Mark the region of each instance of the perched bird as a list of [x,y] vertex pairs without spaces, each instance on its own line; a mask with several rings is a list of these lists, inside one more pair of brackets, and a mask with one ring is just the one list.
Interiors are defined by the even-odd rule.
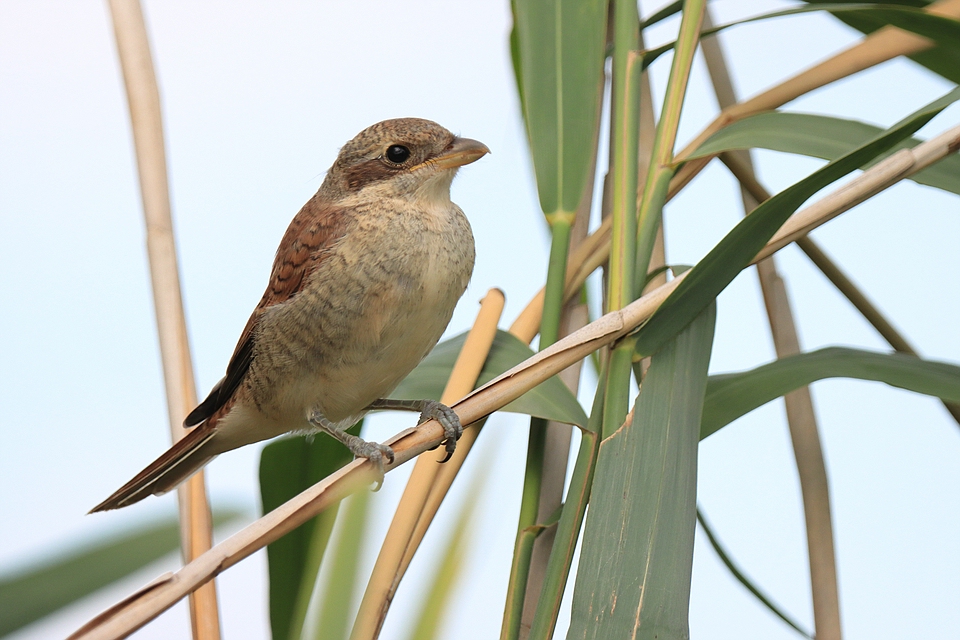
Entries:
[[266,291],[247,323],[222,379],[183,423],[193,430],[91,512],[120,508],[175,487],[222,452],[291,432],[326,432],[347,446],[356,456],[369,458],[381,467],[394,456],[388,446],[365,441],[344,431],[371,409],[421,410],[421,421],[436,417],[444,427],[450,452],[461,430],[456,414],[436,401],[406,402],[383,400],[430,351],[445,329],[473,271],[475,252],[471,227],[461,209],[450,200],[450,185],[459,167],[475,161],[490,151],[481,142],[456,136],[432,121],[410,118],[383,121],[364,130],[343,147],[320,188],[292,220],[279,245]]

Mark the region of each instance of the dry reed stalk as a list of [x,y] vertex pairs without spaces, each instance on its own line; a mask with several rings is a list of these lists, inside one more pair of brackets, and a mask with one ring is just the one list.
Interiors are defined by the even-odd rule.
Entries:
[[[446,457],[446,452],[442,450],[431,455],[427,453],[419,457],[399,503],[383,543],[362,599],[351,636],[352,640],[373,639],[379,637],[383,623],[408,563],[404,564],[404,558],[411,558],[417,546],[412,546],[413,536],[441,467],[438,463]],[[453,368],[440,401],[449,405],[473,390],[497,333],[497,326],[505,303],[503,291],[492,288],[481,302],[481,308]],[[479,429],[474,428],[466,431],[453,456],[446,464],[453,464],[459,469],[471,448]]]
[[[128,98],[147,233],[147,245],[171,434],[174,443],[186,434],[180,421],[196,404],[196,391],[182,302],[168,188],[160,99],[143,14],[138,0],[109,0],[120,62]],[[210,548],[212,541],[212,525],[202,472],[195,475],[178,489],[182,553],[185,562],[190,562]],[[191,596],[190,609],[193,637],[200,640],[217,640],[220,634],[215,586],[212,582]]]
[[[212,578],[305,522],[350,493],[374,482],[378,477],[368,460],[355,460],[243,529],[173,574],[166,574],[99,615],[70,636],[70,640],[110,640],[126,637]],[[597,350],[628,334],[654,313],[684,278],[688,271],[619,310],[612,311],[533,356],[452,405],[465,425],[476,422]],[[910,150],[904,149],[870,169],[853,181],[791,217],[751,263],[761,260],[872,195],[960,149],[960,130],[958,126]],[[402,431],[386,442],[395,450],[395,461],[385,467],[387,472],[441,443],[444,429],[433,419],[417,427]]]
[[[830,494],[821,441],[809,387],[805,386],[785,396],[786,415],[799,477],[805,521],[816,637],[826,640],[841,640],[842,633]],[[756,264],[777,358],[797,354],[801,351],[795,322],[785,284],[777,270],[773,255]],[[714,89],[721,109],[726,109],[738,103],[718,37],[710,37],[700,42]],[[745,188],[741,188],[745,216],[749,215],[763,200],[757,198]],[[745,172],[755,175],[749,150],[731,152],[743,165]],[[713,27],[708,8],[704,21],[705,28]]]

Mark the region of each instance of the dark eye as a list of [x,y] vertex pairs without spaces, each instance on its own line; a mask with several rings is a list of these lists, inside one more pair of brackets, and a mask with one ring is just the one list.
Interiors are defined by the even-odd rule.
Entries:
[[410,156],[410,152],[407,147],[400,145],[392,145],[387,149],[386,154],[387,159],[393,163],[400,164],[406,161]]

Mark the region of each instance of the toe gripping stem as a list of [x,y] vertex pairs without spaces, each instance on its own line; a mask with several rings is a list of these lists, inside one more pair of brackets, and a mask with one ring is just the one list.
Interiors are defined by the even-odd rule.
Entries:
[[437,401],[428,399],[420,400],[407,400],[379,399],[367,407],[371,410],[395,410],[416,411],[420,412],[420,418],[417,425],[422,424],[433,418],[443,427],[445,438],[443,442],[447,456],[439,462],[447,462],[456,449],[456,444],[463,432],[463,428],[457,414],[449,407]]
[[366,458],[372,463],[379,474],[375,490],[379,490],[382,485],[385,474],[385,463],[394,463],[394,453],[391,447],[380,443],[367,441],[359,437],[348,433],[343,429],[332,423],[319,412],[313,412],[309,417],[309,422],[336,439],[346,446],[356,458]]

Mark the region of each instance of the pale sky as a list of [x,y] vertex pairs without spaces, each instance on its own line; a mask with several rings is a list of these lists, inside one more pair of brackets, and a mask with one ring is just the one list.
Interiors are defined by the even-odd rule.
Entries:
[[[200,396],[220,378],[248,315],[261,295],[277,243],[291,217],[314,192],[342,144],[374,121],[401,116],[426,117],[489,146],[493,154],[460,171],[452,194],[471,220],[477,240],[477,269],[447,333],[467,329],[487,288],[497,286],[508,296],[501,326],[506,327],[543,283],[547,243],[524,139],[508,50],[509,3],[503,2],[168,2],[144,2],[161,92],[183,290]],[[5,1],[0,7],[0,332],[5,338],[0,367],[0,509],[0,572],[173,512],[174,497],[152,498],[128,509],[90,517],[83,514],[168,447],[169,440],[128,114],[105,3]],[[829,380],[813,386],[832,489],[843,620],[847,636],[948,638],[960,636],[960,497],[960,430],[937,401],[873,383]],[[960,270],[958,196],[903,183],[816,231],[815,237],[927,358],[960,363],[956,277]],[[776,601],[809,628],[812,622],[799,490],[781,403],[770,403],[705,441],[700,449],[699,502],[736,560]],[[484,458],[491,464],[464,580],[458,587],[444,637],[489,638],[498,636],[517,514],[526,440],[526,420],[495,415],[485,430],[467,478]],[[826,15],[810,15],[742,26],[722,36],[740,96],[748,96],[856,41],[857,34]],[[888,126],[952,87],[910,62],[897,59],[787,105],[788,110],[836,115]],[[734,581],[698,533],[691,605],[691,636],[708,639],[797,637]],[[837,344],[884,350],[886,346],[795,248],[779,254],[806,350]],[[740,219],[739,195],[729,175],[715,163],[666,212],[669,263],[693,264]],[[711,372],[748,369],[774,358],[755,275],[739,277],[721,297]],[[265,555],[258,554],[218,578],[224,638],[268,638]],[[15,635],[16,640],[61,637],[179,561],[172,556]],[[223,455],[208,468],[213,505],[257,511],[257,445]],[[403,638],[434,561],[422,552],[398,594],[382,638]],[[717,113],[701,58],[696,59],[680,138],[685,142]],[[821,165],[820,161],[763,151],[755,155],[762,181],[781,189]],[[371,562],[409,469],[393,473],[372,503],[378,518],[367,543]],[[188,638],[185,608],[179,605],[133,637]],[[718,23],[788,5],[780,1],[716,2]],[[371,436],[381,440],[409,424],[408,415],[376,417]],[[926,138],[960,121],[956,104],[919,133]],[[426,544],[441,547],[456,509],[446,509]],[[669,55],[653,67],[654,94],[662,98]],[[663,42],[678,23],[672,19],[650,35]],[[662,2],[642,2],[642,14],[651,14]],[[464,487],[458,485],[448,501],[454,506]]]

